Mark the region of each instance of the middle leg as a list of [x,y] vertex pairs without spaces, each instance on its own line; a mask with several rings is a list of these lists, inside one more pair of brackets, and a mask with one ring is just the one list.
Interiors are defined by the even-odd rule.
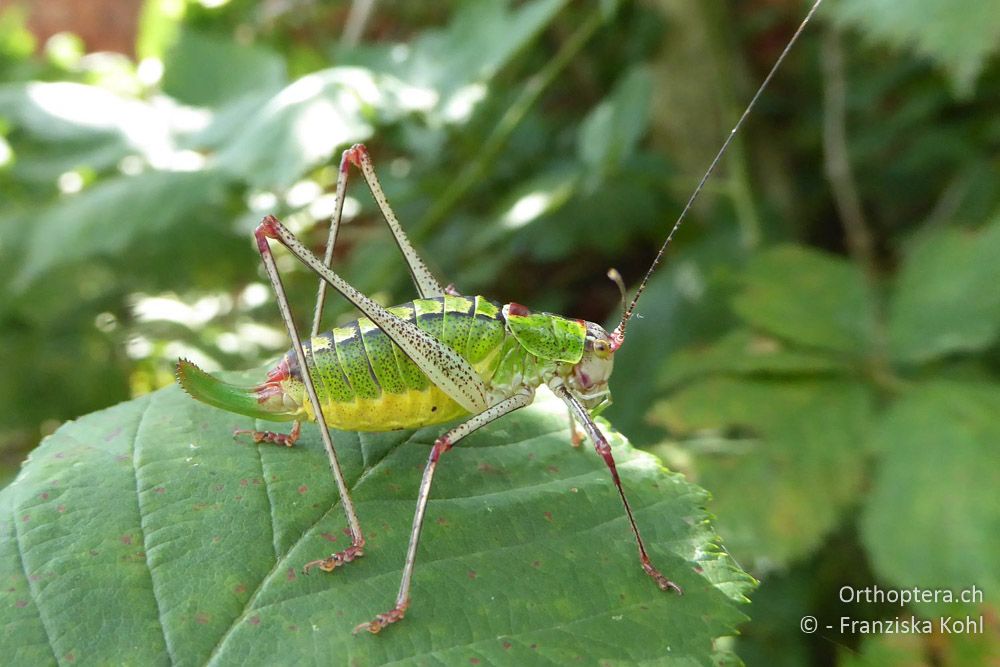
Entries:
[[504,400],[448,431],[435,441],[426,464],[418,493],[416,507],[400,586],[395,605],[391,610],[377,615],[373,620],[356,626],[353,632],[357,633],[365,629],[374,634],[379,632],[388,625],[397,622],[403,618],[410,602],[410,589],[419,539],[434,472],[440,456],[466,436],[485,425],[511,412],[528,405],[532,402],[534,395],[533,389],[525,388],[522,392]]

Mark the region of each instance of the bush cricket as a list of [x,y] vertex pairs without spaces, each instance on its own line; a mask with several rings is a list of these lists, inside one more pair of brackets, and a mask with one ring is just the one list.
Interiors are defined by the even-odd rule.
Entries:
[[[437,280],[413,248],[383,193],[367,149],[360,143],[343,152],[336,189],[336,206],[323,259],[318,258],[273,216],[266,216],[253,234],[293,346],[259,385],[242,387],[222,382],[183,359],[176,366],[177,381],[192,397],[218,408],[261,419],[295,421],[289,434],[248,430],[254,441],[292,446],[299,437],[301,420],[317,421],[347,520],[352,545],[304,567],[331,571],[364,555],[365,539],[328,428],[365,431],[407,430],[462,419],[435,440],[422,476],[399,591],[393,607],[353,630],[377,633],[403,618],[410,604],[410,590],[421,529],[435,469],[441,456],[475,430],[531,403],[537,386],[545,385],[568,406],[573,445],[579,444],[578,423],[606,464],[620,496],[636,542],[641,567],[661,590],[681,593],[681,588],[661,573],[650,560],[618,474],[609,444],[591,416],[610,403],[609,379],[615,353],[625,342],[626,326],[649,279],[721,157],[822,1],[815,2],[752,98],[688,200],[612,333],[595,323],[533,311],[517,303],[499,304],[481,296],[464,296]],[[361,172],[407,264],[420,298],[386,309],[351,286],[330,268],[339,227],[350,167]],[[302,341],[294,322],[270,246],[273,239],[321,277],[310,337]],[[322,334],[319,329],[328,284],[364,314],[361,318]]]

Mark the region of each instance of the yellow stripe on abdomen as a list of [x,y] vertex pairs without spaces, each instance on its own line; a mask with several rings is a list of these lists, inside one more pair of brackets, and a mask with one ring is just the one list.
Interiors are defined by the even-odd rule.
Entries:
[[[411,429],[447,422],[470,414],[433,384],[426,389],[418,391],[412,390],[399,394],[383,393],[380,397],[371,399],[358,399],[348,402],[327,402],[323,404],[323,412],[330,427],[342,430],[367,431],[372,432]],[[311,421],[315,421],[315,414],[308,399],[302,407],[303,414]]]

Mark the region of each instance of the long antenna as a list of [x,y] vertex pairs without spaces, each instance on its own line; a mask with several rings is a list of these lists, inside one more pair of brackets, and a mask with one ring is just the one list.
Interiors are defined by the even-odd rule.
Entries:
[[674,225],[639,285],[638,291],[623,315],[622,320],[611,335],[611,344],[613,349],[618,349],[624,342],[626,325],[633,313],[636,305],[650,278],[672,240],[707,181],[712,174],[740,128],[751,112],[756,103],[803,31],[818,9],[823,0],[816,0],[761,84],[717,153],[678,217]]

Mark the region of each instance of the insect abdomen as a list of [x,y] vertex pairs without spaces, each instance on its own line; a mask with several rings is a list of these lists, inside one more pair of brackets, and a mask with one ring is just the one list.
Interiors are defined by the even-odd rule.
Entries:
[[[424,426],[451,420],[469,414],[433,384],[385,333],[365,317],[303,342],[304,350],[327,421],[334,427],[346,430],[380,431]],[[445,296],[429,299],[420,299],[388,309],[394,314],[416,325],[466,358],[487,382],[493,370],[492,366],[507,334],[499,306],[482,297]],[[290,373],[288,391],[299,395],[304,415],[314,420],[314,411],[305,396],[298,364],[291,351],[287,357]]]

